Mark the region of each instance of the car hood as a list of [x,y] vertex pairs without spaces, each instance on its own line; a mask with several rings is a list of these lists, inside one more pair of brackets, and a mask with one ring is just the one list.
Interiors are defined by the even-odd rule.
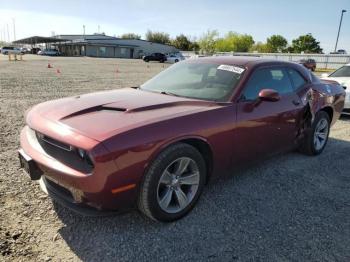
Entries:
[[321,79],[328,80],[332,80],[338,82],[340,85],[345,86],[347,87],[346,91],[349,92],[350,88],[350,77],[325,77],[327,78],[323,78]]
[[[156,122],[205,110],[219,106],[217,103],[167,95],[130,88],[94,93],[45,102],[34,107],[27,115],[27,123],[30,125],[32,118],[40,118],[40,122],[44,126],[43,120],[53,122],[85,136],[98,141],[102,141],[112,136],[129,130]],[[36,127],[31,128],[36,129]]]

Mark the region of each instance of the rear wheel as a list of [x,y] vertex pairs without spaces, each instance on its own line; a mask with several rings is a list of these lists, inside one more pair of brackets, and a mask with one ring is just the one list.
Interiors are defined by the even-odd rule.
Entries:
[[177,59],[175,59],[175,63],[179,62],[179,60]]
[[139,209],[143,214],[152,219],[160,221],[168,222],[176,220],[186,215],[195,205],[202,191],[205,182],[206,172],[206,167],[204,159],[198,151],[193,147],[187,144],[180,143],[172,146],[164,150],[153,162],[145,175],[143,182],[141,186],[138,204]]
[[330,120],[329,116],[326,112],[322,111],[321,111],[316,114],[315,119],[310,129],[306,131],[305,138],[300,148],[303,153],[310,155],[317,155],[321,153],[324,149],[327,143],[329,135],[330,125]]

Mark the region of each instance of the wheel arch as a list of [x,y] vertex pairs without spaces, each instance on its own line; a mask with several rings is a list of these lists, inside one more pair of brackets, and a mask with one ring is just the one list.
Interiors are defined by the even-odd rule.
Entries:
[[[148,165],[154,161],[159,154],[167,148],[173,145],[178,143],[182,143],[190,145],[197,149],[202,156],[206,164],[206,183],[208,183],[213,171],[214,160],[212,147],[211,147],[209,142],[204,138],[200,136],[184,136],[186,137],[182,137],[175,139],[174,139],[165,143],[156,150],[151,156],[147,162],[149,163]],[[148,168],[144,169],[147,170]]]
[[330,123],[334,122],[333,121],[334,110],[333,109],[331,106],[326,106],[322,108],[318,111],[323,111],[327,113],[330,119]]

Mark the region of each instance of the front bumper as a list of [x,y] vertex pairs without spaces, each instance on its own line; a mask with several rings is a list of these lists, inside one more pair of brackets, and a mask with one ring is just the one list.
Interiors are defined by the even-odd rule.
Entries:
[[91,216],[95,217],[100,216],[109,216],[116,215],[122,212],[115,210],[99,210],[88,205],[82,202],[81,203],[77,203],[74,198],[73,194],[67,189],[57,184],[48,178],[44,176],[42,176],[39,183],[42,190],[50,196],[50,197],[63,206],[81,215],[86,216]]
[[81,212],[82,207],[93,209],[97,211],[110,210],[126,210],[134,206],[137,194],[136,187],[126,191],[115,193],[112,192],[117,188],[123,187],[128,182],[125,178],[125,175],[122,179],[120,174],[113,159],[105,159],[106,152],[102,153],[102,157],[97,156],[97,152],[103,152],[103,145],[97,144],[92,150],[92,154],[96,156],[94,169],[90,174],[83,173],[60,161],[54,158],[43,149],[37,139],[33,130],[27,126],[22,130],[20,139],[21,145],[21,150],[32,159],[37,167],[41,172],[41,187],[46,186],[46,191],[54,198],[64,205],[72,209],[77,209],[78,213],[90,215],[91,211],[87,212]]

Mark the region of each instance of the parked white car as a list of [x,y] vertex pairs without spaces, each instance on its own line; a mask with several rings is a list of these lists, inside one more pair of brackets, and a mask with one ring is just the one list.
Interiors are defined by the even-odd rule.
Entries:
[[4,55],[8,55],[9,53],[14,54],[24,54],[21,50],[20,48],[8,46],[3,47],[1,49],[1,53]]
[[166,62],[171,63],[175,63],[179,62],[183,60],[185,60],[185,58],[182,54],[178,53],[177,54],[173,54],[167,55],[167,59]]
[[42,50],[37,53],[38,55],[53,56],[59,56],[60,54],[58,50],[54,49],[45,49],[43,50]]
[[346,93],[345,104],[343,113],[346,114],[350,115],[350,64],[348,64],[342,67],[341,67],[332,73],[328,75],[329,74],[322,74],[321,78],[327,80],[331,80],[336,81],[340,84],[346,88]]

